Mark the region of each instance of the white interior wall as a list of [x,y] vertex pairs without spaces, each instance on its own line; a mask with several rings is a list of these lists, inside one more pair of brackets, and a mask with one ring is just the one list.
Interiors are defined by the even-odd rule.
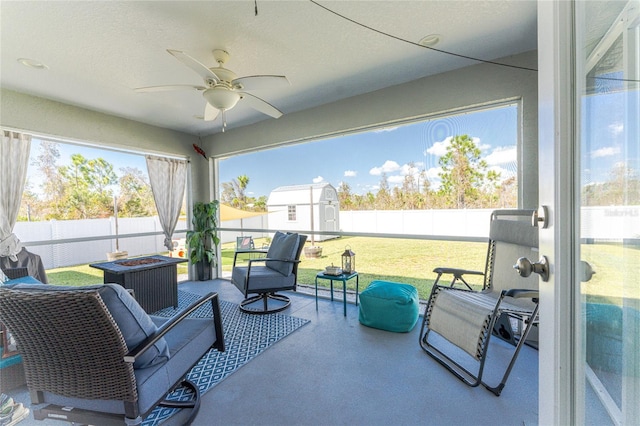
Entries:
[[192,193],[195,200],[208,200],[208,172],[208,164],[193,151],[192,144],[199,142],[195,136],[149,125],[114,116],[8,90],[2,89],[0,99],[0,126],[39,135],[121,149],[126,149],[158,154],[182,156],[192,159],[191,164]]
[[[248,126],[213,135],[204,140],[205,151],[214,157],[222,157],[263,147],[270,147],[364,129],[378,125],[453,111],[472,106],[479,106],[501,101],[521,100],[521,112],[523,140],[519,152],[520,171],[519,182],[519,195],[521,208],[537,208],[538,192],[537,73],[487,64],[479,64],[458,70],[429,77],[300,112],[287,114],[279,119],[270,119]],[[195,136],[144,124],[106,114],[2,89],[0,100],[0,124],[5,127],[51,136],[95,143],[100,145],[193,157],[192,143],[199,142]],[[194,200],[209,201],[209,177],[208,162],[192,160],[191,191]],[[537,52],[533,51],[512,57],[502,58],[502,62],[537,68]]]

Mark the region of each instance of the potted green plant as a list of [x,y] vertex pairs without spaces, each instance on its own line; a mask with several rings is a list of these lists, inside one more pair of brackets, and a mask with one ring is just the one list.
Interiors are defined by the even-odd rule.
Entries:
[[186,237],[189,250],[189,257],[191,262],[196,266],[199,281],[211,279],[211,267],[215,267],[217,262],[216,249],[220,239],[217,235],[217,220],[218,200],[207,203],[197,202],[193,208],[193,217],[192,219],[193,229],[187,232]]

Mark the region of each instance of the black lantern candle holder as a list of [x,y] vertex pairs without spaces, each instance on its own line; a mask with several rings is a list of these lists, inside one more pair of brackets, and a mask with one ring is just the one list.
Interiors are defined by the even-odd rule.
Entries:
[[350,246],[346,246],[346,248],[342,256],[342,270],[344,274],[350,274],[355,272],[355,252],[351,251]]

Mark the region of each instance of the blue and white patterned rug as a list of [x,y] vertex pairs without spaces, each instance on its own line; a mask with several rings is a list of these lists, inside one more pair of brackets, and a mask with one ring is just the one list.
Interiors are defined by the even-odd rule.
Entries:
[[[201,393],[205,393],[232,373],[271,346],[310,321],[284,314],[254,315],[241,312],[236,304],[220,300],[220,304],[226,351],[221,353],[214,349],[209,350],[193,368],[186,377],[198,386]],[[178,290],[179,303],[178,308],[166,308],[153,314],[160,316],[170,317],[199,298],[196,294]],[[143,426],[155,426],[168,418],[178,410],[158,406],[143,422]],[[186,400],[191,399],[190,391],[180,388],[169,395],[169,399],[180,400]],[[198,317],[212,317],[211,304],[205,304],[191,315]]]

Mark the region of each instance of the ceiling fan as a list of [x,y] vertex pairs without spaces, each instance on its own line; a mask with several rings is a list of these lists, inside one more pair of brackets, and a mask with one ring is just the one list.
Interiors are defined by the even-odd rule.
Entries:
[[168,85],[144,87],[133,89],[137,92],[150,92],[189,89],[201,91],[207,103],[205,107],[204,116],[204,121],[212,121],[222,112],[223,132],[226,126],[225,112],[233,108],[241,100],[249,106],[258,111],[275,118],[279,118],[283,113],[271,104],[256,96],[245,91],[283,87],[290,84],[285,76],[271,75],[263,75],[247,76],[238,78],[234,72],[224,67],[230,56],[227,51],[220,49],[213,50],[213,55],[219,66],[210,68],[182,51],[167,49],[168,52],[203,78],[204,86],[186,85]]

